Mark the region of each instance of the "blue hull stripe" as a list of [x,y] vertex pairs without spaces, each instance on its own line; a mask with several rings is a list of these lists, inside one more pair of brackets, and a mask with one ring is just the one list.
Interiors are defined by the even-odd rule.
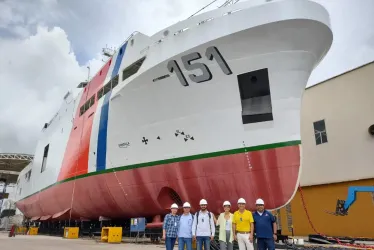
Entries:
[[[112,91],[109,91],[105,96],[101,110],[100,119],[99,129],[98,133],[97,152],[96,167],[96,171],[106,170],[106,163],[107,141],[108,118],[109,112],[109,102]],[[126,49],[127,43],[125,43],[121,48],[118,54],[114,67],[112,72],[111,79],[117,75]]]

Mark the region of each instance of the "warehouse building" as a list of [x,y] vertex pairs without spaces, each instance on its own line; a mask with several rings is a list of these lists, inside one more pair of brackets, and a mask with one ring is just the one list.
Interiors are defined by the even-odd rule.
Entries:
[[[299,189],[290,204],[278,211],[283,234],[291,235],[293,230],[294,235],[301,235],[316,234],[311,225],[320,233],[332,236],[369,237],[374,239],[374,193],[368,192],[357,193],[357,199],[349,209],[347,216],[340,216],[332,215],[331,212],[335,212],[338,199],[347,200],[348,188],[352,186],[374,186],[374,69],[374,62],[372,62],[311,87],[306,90],[303,97],[301,120],[302,159],[301,174],[300,179],[301,193]],[[310,223],[305,211],[309,213]],[[305,208],[302,201],[302,195],[305,202]]]

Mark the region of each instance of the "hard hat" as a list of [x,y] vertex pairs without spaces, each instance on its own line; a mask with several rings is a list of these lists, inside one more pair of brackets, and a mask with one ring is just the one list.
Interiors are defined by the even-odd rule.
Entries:
[[245,199],[241,198],[240,198],[237,203],[240,204],[246,204],[246,203]]
[[171,209],[175,208],[178,209],[178,205],[174,203],[174,204],[171,205]]
[[183,204],[183,208],[190,208],[191,207],[190,203],[186,202]]
[[208,204],[206,200],[205,199],[201,199],[200,201],[200,205],[207,205]]
[[256,200],[256,205],[264,205],[264,201],[263,200],[259,198],[259,199]]
[[231,206],[231,203],[229,201],[225,201],[223,204],[223,206]]

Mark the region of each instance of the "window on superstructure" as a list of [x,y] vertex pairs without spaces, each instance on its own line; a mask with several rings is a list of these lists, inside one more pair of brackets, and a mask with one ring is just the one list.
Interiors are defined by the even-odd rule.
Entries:
[[118,85],[119,81],[119,75],[117,75],[111,80],[103,87],[97,92],[97,100],[98,100],[104,96],[111,90]]
[[90,105],[90,100],[86,101],[86,103],[84,105],[84,112],[85,112],[89,109]]
[[87,100],[85,104],[81,106],[80,111],[80,116],[84,114],[88,109],[94,105],[95,101],[95,95],[94,95],[88,100]]
[[118,85],[119,79],[119,75],[116,75],[111,81],[111,85],[112,89]]
[[272,121],[273,119],[272,106],[270,88],[268,73],[268,68],[258,70],[241,74],[237,76],[242,108],[242,120],[243,124],[256,123],[261,122]]
[[326,130],[325,121],[324,120],[320,120],[313,123],[315,137],[316,145],[323,144],[328,142]]
[[104,87],[103,87],[98,91],[97,96],[97,100],[99,100],[103,95],[104,97]]
[[103,93],[104,97],[111,89],[111,81],[109,81],[104,87],[104,95]]
[[84,105],[80,107],[80,116],[84,114],[85,111],[84,106]]
[[126,80],[128,78],[138,72],[138,71],[142,65],[146,57],[143,57],[123,70],[122,77],[122,81]]
[[46,147],[45,145],[43,156],[42,164],[41,169],[41,173],[45,171],[46,167],[47,161],[49,150],[49,143]]

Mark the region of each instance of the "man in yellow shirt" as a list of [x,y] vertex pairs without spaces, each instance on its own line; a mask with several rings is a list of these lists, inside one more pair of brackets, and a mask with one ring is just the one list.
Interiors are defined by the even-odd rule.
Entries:
[[252,212],[245,209],[246,201],[242,198],[238,199],[238,204],[239,210],[234,213],[233,222],[232,221],[234,239],[238,241],[239,249],[240,250],[254,250],[253,241],[254,225],[254,221],[253,217]]

